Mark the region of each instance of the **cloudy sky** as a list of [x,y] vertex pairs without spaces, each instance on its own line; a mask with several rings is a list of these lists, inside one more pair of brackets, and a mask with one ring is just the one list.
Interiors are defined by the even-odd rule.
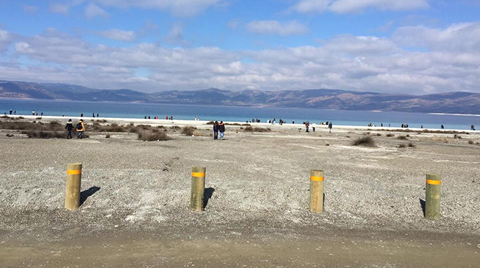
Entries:
[[219,89],[238,90],[250,89],[262,90],[311,89],[324,88],[395,93],[424,94],[457,91],[480,92],[480,1],[474,0],[176,0],[0,0],[0,79],[40,82],[71,83],[96,88],[113,89],[126,88],[146,92],[155,92],[165,90],[188,90],[214,87]]

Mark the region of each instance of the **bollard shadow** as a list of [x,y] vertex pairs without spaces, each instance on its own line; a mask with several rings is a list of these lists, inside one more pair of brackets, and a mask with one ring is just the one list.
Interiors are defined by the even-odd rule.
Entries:
[[87,198],[91,196],[101,189],[100,187],[94,186],[92,187],[91,187],[87,190],[82,191],[80,194],[80,207],[87,199]]
[[423,214],[425,218],[426,203],[427,202],[423,199],[419,198],[419,200],[423,213]]
[[326,195],[327,194],[323,193],[323,210],[325,210],[325,203]]
[[209,187],[204,190],[204,200],[203,209],[205,209],[207,205],[210,198],[212,197],[213,193],[216,190],[213,188]]

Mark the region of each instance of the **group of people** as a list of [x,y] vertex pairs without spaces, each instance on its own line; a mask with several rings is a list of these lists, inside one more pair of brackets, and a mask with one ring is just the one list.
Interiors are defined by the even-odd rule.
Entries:
[[[84,119],[80,119],[76,126],[75,125],[75,129],[77,133],[77,138],[81,139],[83,138],[83,134],[85,131],[85,126],[83,120]],[[72,119],[69,119],[65,127],[65,128],[67,131],[67,139],[71,139],[72,137],[72,131],[74,128],[73,124]]]
[[[173,116],[170,116],[169,118],[168,114],[165,118],[165,120],[173,120]],[[148,116],[144,116],[144,119],[151,119],[151,117],[149,114]],[[153,119],[159,119],[159,118],[158,116],[154,116]]]
[[223,140],[224,138],[225,129],[225,125],[223,121],[220,121],[220,123],[217,121],[215,121],[213,125],[214,139],[215,140],[217,140],[220,132],[220,139]]
[[[316,130],[316,126],[315,122],[314,122],[310,125],[309,121],[308,121],[304,122],[304,123],[306,130],[306,132],[309,132],[309,128],[310,126],[312,127],[312,131],[315,132]],[[328,122],[329,121],[325,122],[322,122],[321,125],[328,125],[329,131],[330,134],[332,129],[333,127],[333,126],[332,122]]]

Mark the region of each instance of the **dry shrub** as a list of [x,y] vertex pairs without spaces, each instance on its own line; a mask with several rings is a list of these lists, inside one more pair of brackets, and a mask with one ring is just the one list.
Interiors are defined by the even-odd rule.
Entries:
[[405,136],[401,135],[403,136],[398,136],[397,139],[402,140],[407,140],[407,136]]
[[195,129],[197,128],[190,126],[186,126],[182,128],[181,134],[187,135],[185,136],[190,136],[194,135]]
[[244,131],[247,132],[270,132],[271,130],[270,128],[266,128],[256,127],[246,126],[248,127],[245,127]]
[[41,138],[45,139],[54,138],[65,138],[65,134],[54,131],[46,131],[32,130],[30,131],[22,131],[22,134],[26,134],[29,138]]
[[106,134],[105,138],[110,138],[110,134]]
[[469,144],[473,144],[475,143],[471,140],[469,140],[468,142]]
[[107,132],[125,132],[125,130],[126,130],[124,126],[121,126],[115,123],[113,123],[108,127],[107,128]]
[[14,135],[12,134],[6,134],[7,137],[14,137]]
[[455,134],[454,137],[454,139],[461,139],[463,138],[459,135]]
[[175,132],[181,129],[179,126],[174,126],[170,127],[170,131],[171,129],[174,133]]
[[385,137],[393,137],[396,135],[389,133],[385,135],[387,136]]
[[154,132],[149,130],[144,131],[138,132],[138,139],[144,141],[162,141],[171,140],[171,138],[163,131]]
[[399,148],[406,148],[407,146],[408,145],[401,143],[403,144],[399,144],[398,147]]
[[417,146],[415,145],[411,142],[409,142],[408,145],[408,147],[413,148],[415,148]]
[[49,129],[53,131],[55,131],[62,130],[63,128],[61,124],[57,121],[51,121],[49,124]]
[[376,136],[382,136],[382,134],[381,133],[377,133]]
[[367,135],[361,138],[356,139],[352,144],[354,146],[360,146],[371,147],[375,147],[375,142],[372,137]]

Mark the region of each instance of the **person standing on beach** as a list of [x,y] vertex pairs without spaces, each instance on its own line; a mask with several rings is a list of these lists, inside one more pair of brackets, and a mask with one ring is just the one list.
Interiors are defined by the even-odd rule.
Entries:
[[71,139],[72,137],[71,130],[72,132],[73,126],[72,119],[69,119],[65,127],[65,130],[66,128],[68,132],[67,135],[67,139]]
[[471,130],[475,131],[475,126],[473,125],[471,125]]
[[329,122],[328,129],[329,127],[329,132],[330,134],[333,126],[332,122]]
[[215,121],[213,127],[214,136],[214,140],[217,140],[218,139],[218,135],[219,127],[218,121]]
[[306,130],[306,132],[309,132],[309,124],[308,120],[305,124]]
[[314,121],[312,124],[312,130],[314,133],[316,129],[316,125]]
[[225,129],[225,126],[222,120],[218,125],[218,129],[220,133],[220,139],[222,139],[223,141]]
[[84,124],[83,119],[79,119],[81,120],[78,122],[76,127],[78,135],[77,138],[83,139],[82,138],[84,137],[82,136],[84,131],[85,131],[85,127]]

